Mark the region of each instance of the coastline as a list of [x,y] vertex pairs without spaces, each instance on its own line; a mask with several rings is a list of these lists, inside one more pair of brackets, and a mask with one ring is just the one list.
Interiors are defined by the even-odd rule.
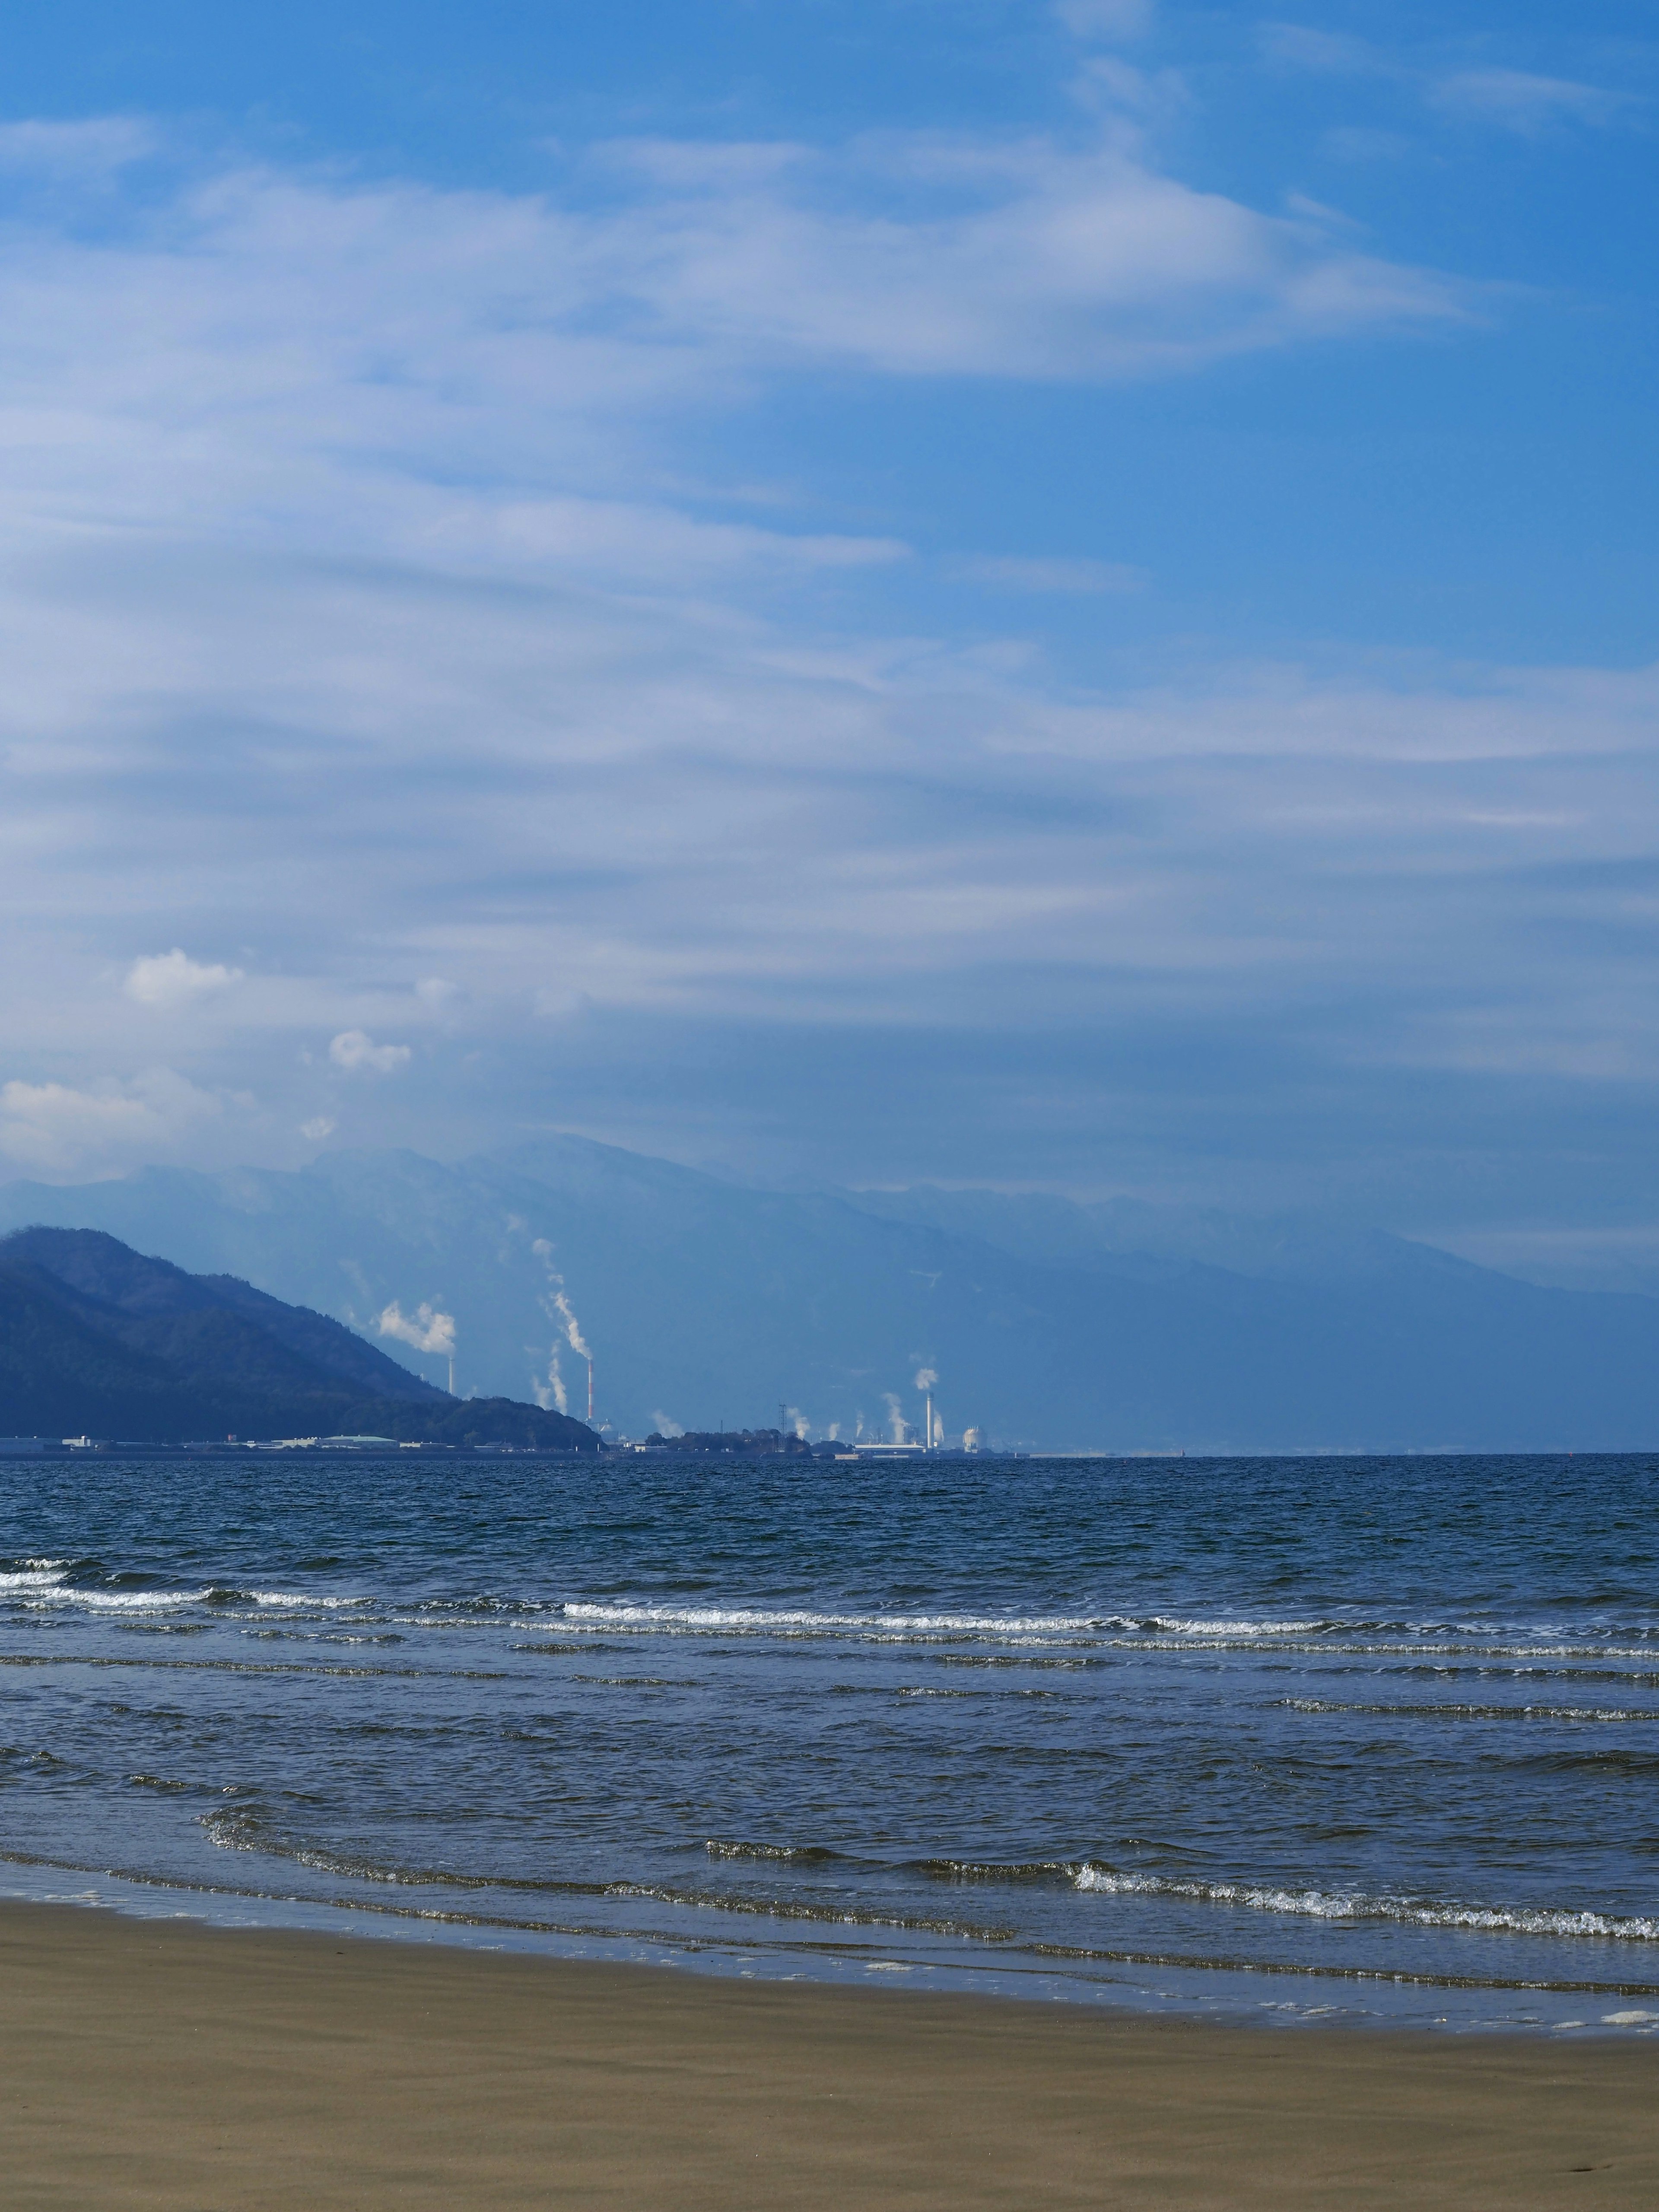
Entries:
[[872,2212],[1152,2203],[1164,2208],[1613,2206],[1659,2195],[1659,2058],[1644,2041],[1462,2037],[1347,2028],[1290,2034],[1009,1999],[692,1975],[671,1970],[294,1931],[222,1929],[194,1920],[138,1920],[94,1907],[0,1902],[0,2162],[18,2212],[95,2203],[148,2212],[380,2212],[380,2209],[601,2205],[619,2210],[860,2207]]

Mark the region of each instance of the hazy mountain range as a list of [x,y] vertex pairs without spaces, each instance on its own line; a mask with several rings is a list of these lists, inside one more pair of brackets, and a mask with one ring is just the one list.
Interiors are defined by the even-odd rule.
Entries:
[[35,1222],[97,1228],[193,1271],[233,1275],[342,1322],[437,1385],[453,1333],[459,1390],[586,1409],[587,1351],[594,1357],[597,1416],[620,1432],[775,1424],[781,1403],[814,1432],[886,1430],[892,1413],[920,1421],[918,1374],[931,1370],[948,1431],[979,1426],[988,1443],[1054,1449],[1239,1450],[1346,1449],[1641,1449],[1659,1440],[1659,1299],[1537,1287],[1399,1238],[1115,1200],[1097,1205],[979,1191],[787,1193],[757,1189],[584,1139],[560,1135],[449,1165],[404,1152],[328,1154],[300,1172],[157,1170],[79,1188],[0,1185],[0,1231]]

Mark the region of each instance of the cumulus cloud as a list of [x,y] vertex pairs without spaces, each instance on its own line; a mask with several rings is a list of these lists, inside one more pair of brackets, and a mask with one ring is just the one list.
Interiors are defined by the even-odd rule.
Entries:
[[394,1074],[407,1065],[411,1057],[410,1048],[392,1044],[379,1045],[362,1030],[350,1030],[333,1036],[329,1048],[329,1058],[333,1065],[349,1073],[369,1072],[384,1075]]
[[456,1346],[456,1326],[453,1316],[436,1309],[431,1302],[422,1302],[412,1316],[404,1316],[398,1301],[392,1302],[379,1315],[376,1325],[380,1335],[400,1341],[419,1352],[453,1358]]
[[318,1115],[308,1118],[300,1125],[300,1133],[310,1143],[320,1143],[332,1133],[337,1125],[333,1118],[325,1115]]
[[222,993],[243,980],[243,970],[222,964],[198,963],[175,947],[167,954],[141,957],[133,963],[122,987],[127,997],[140,1005],[169,1010]]

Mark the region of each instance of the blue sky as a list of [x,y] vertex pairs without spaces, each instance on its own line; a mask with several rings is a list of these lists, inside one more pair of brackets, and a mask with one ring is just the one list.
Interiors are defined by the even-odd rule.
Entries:
[[300,1161],[322,1144],[400,1142],[445,1154],[548,1123],[759,1176],[964,1181],[1329,1209],[1517,1261],[1656,1244],[1654,289],[1659,38],[1649,9],[1314,7],[1276,15],[1094,0],[799,0],[793,5],[121,7],[68,3],[9,28],[0,105],[0,899],[8,939],[0,1171],[80,1178],[155,1159]]

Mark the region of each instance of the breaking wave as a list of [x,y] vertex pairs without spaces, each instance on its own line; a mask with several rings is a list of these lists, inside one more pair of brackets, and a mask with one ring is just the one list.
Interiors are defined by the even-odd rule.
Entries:
[[1066,1883],[1080,1893],[1146,1898],[1248,1910],[1273,1915],[1351,1924],[1382,1922],[1420,1928],[1642,1942],[1659,1942],[1659,1917],[1607,1913],[1584,1908],[1493,1907],[1399,1895],[1160,1875],[1113,1869],[1094,1862],[1042,1861],[1004,1864],[990,1862],[936,1860],[921,1863],[918,1869],[939,1880],[966,1882]]

